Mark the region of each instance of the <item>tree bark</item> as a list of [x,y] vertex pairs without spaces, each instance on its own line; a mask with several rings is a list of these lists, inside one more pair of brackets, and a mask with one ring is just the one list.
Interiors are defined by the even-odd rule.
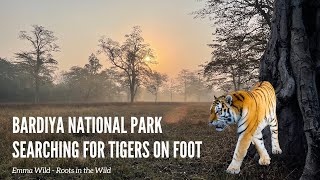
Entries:
[[39,81],[39,77],[41,62],[40,56],[40,52],[39,47],[36,52],[37,54],[36,66],[35,73],[35,90],[34,99],[34,103],[38,103],[39,101],[39,85],[40,87]]
[[36,74],[35,81],[35,90],[34,99],[34,103],[38,103],[39,101],[39,76],[40,75]]
[[136,80],[136,76],[135,72],[136,74],[134,67],[136,66],[132,65],[133,67],[131,71],[131,80],[129,77],[130,85],[130,103],[133,103],[134,101],[136,89],[136,82],[137,84]]
[[319,61],[320,38],[319,33],[315,31],[320,29],[320,6],[318,0],[276,0],[274,7],[274,15],[272,21],[270,41],[260,63],[260,80],[266,80],[271,82],[276,89],[277,99],[277,113],[279,124],[279,138],[281,147],[284,155],[294,156],[297,160],[306,155],[305,166],[301,179],[320,179],[320,156],[319,141],[320,137],[319,126],[320,122],[319,87],[320,76],[319,69],[316,68]]
[[130,103],[133,103],[134,102],[134,98],[135,92],[134,94],[135,89],[133,85],[131,85],[130,88]]

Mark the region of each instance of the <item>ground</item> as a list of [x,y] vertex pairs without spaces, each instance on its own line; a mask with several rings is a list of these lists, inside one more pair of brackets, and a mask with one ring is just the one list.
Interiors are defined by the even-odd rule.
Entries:
[[[21,104],[17,105],[12,104],[0,105],[0,119],[1,123],[0,128],[0,179],[283,179],[297,179],[301,173],[303,165],[295,163],[293,166],[289,158],[281,157],[269,153],[272,159],[270,166],[259,166],[257,158],[247,156],[241,167],[241,171],[239,175],[231,175],[224,173],[232,159],[233,152],[237,141],[236,127],[229,127],[223,132],[216,132],[213,128],[208,126],[208,120],[210,103],[137,103],[133,104],[119,103],[105,103],[103,104],[70,104],[66,105],[60,104],[26,105]],[[201,158],[187,159],[179,158],[157,159],[153,158],[141,159],[85,159],[81,158],[75,159],[13,159],[11,154],[13,151],[12,142],[16,140],[55,140],[78,141],[87,140],[104,141],[113,140],[126,141],[130,140],[143,141],[154,141],[158,140],[169,141],[202,141]],[[134,116],[163,116],[162,128],[164,133],[160,134],[47,134],[12,134],[12,116],[61,116],[65,117],[70,116],[118,116],[122,115],[127,117]],[[68,168],[99,167],[108,166],[112,167],[112,174],[51,174],[47,175],[43,174],[11,174],[12,167],[38,167],[44,166]]]

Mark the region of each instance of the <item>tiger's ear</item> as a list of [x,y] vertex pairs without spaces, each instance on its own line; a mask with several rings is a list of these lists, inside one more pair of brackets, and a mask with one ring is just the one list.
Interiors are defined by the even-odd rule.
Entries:
[[214,100],[218,99],[217,98],[214,94]]
[[227,95],[225,99],[226,99],[227,104],[231,105],[232,103],[232,96],[231,95]]

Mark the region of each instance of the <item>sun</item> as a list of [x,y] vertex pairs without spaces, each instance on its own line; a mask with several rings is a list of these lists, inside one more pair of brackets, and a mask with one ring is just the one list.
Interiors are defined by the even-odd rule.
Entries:
[[148,55],[145,59],[146,62],[150,62],[151,61],[151,57],[149,56]]

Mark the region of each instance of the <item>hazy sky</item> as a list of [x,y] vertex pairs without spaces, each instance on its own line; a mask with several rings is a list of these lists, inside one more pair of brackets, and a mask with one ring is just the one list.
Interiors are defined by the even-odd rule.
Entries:
[[[75,65],[83,66],[87,61],[90,54],[95,53],[98,49],[98,41],[103,35],[118,41],[123,42],[125,34],[130,33],[133,26],[138,25],[141,27],[143,36],[146,42],[150,44],[155,51],[159,64],[152,67],[161,72],[167,73],[172,76],[177,74],[182,68],[191,69],[198,69],[198,65],[209,60],[211,49],[206,45],[211,42],[213,29],[207,20],[194,19],[189,13],[202,7],[203,3],[196,0],[0,0],[0,20],[1,24],[0,39],[0,57],[6,58],[14,60],[14,53],[23,50],[28,50],[28,43],[18,39],[18,33],[22,30],[30,31],[33,24],[41,25],[50,30],[60,39],[57,42],[60,47],[61,51],[53,55],[59,62],[59,71],[66,70]],[[99,59],[106,69],[106,57],[100,55]]]

